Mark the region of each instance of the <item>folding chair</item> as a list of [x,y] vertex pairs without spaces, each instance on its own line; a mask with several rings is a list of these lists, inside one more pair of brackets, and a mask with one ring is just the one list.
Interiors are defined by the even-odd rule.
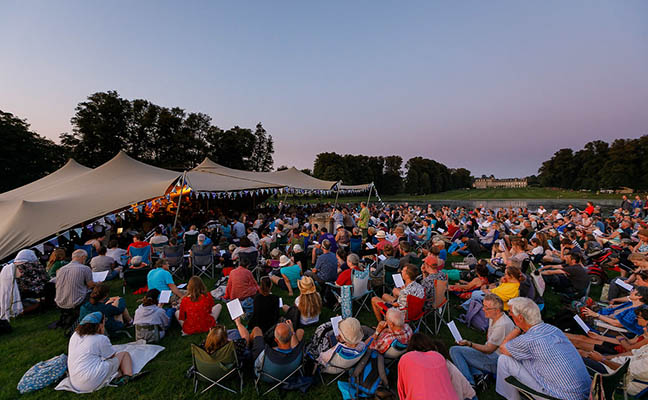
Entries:
[[166,259],[169,264],[169,268],[171,273],[174,277],[178,277],[183,273],[184,269],[184,258],[183,245],[169,246],[168,245],[163,248],[162,252],[162,256]]
[[[399,265],[399,260],[394,258],[394,259],[388,259],[383,262],[383,289],[387,292],[387,288],[393,288],[394,284],[392,274],[398,273]],[[396,260],[392,262],[391,260]],[[389,263],[386,261],[391,261]]]
[[152,250],[151,245],[146,245],[148,246],[138,248],[131,246],[128,250],[129,262],[133,257],[138,256],[142,256],[142,261],[148,265],[148,266],[152,266]]
[[129,287],[129,289],[138,289],[142,287],[147,285],[147,277],[148,273],[153,269],[149,268],[143,268],[141,269],[127,269],[124,271],[123,290],[123,294],[127,293],[126,292],[126,288]]
[[157,244],[152,244],[152,252],[158,256],[160,256],[163,252],[164,247],[168,245],[168,242],[165,242]]
[[189,251],[196,244],[197,244],[198,233],[194,233],[196,234],[185,234],[183,239],[184,243],[184,247],[185,251]]
[[74,250],[81,249],[85,251],[86,251],[87,255],[86,263],[88,266],[91,260],[91,259],[97,255],[97,251],[93,245],[79,245],[75,244],[74,246]]
[[[363,271],[355,270],[352,273],[352,290],[351,294],[352,298],[352,302],[358,303],[360,304],[354,316],[356,318],[364,306],[367,311],[371,311],[367,304],[367,300],[371,298],[374,292],[369,287],[369,268],[367,268]],[[341,288],[342,287],[330,282],[325,283],[333,290],[331,291],[338,301],[333,311],[337,311],[341,305]]]
[[263,360],[260,369],[255,369],[256,376],[255,383],[255,389],[259,395],[259,384],[262,380],[267,383],[275,384],[262,394],[265,395],[280,386],[297,373],[302,371],[304,341],[302,340],[291,352],[286,359],[281,359],[286,357],[286,353],[279,353],[266,344]]
[[[198,381],[203,381],[209,384],[206,388],[201,391],[201,395],[215,386],[217,386],[232,393],[241,393],[243,385],[243,377],[236,354],[234,343],[230,341],[219,349],[212,355],[208,354],[205,350],[195,344],[191,344],[192,359],[194,370],[193,374],[194,386],[194,393],[196,393],[198,388]],[[227,387],[222,383],[231,376],[235,376],[234,373],[238,374],[239,382],[239,388],[238,392],[234,389]]]
[[425,314],[424,306],[426,301],[425,297],[421,298],[411,295],[407,295],[407,307],[402,310],[405,311],[405,322],[411,325],[413,331],[417,332],[419,328]]
[[399,358],[405,353],[407,349],[407,345],[402,343],[398,339],[394,339],[394,341],[390,345],[389,349],[383,354],[385,361],[385,367],[388,368],[393,364],[398,361]]
[[360,238],[350,238],[350,244],[349,242],[350,248],[350,252],[356,254],[360,257],[362,250],[362,239]]
[[[323,384],[330,385],[336,381],[347,372],[350,371],[365,354],[368,350],[371,342],[365,345],[362,351],[347,348],[343,346],[338,346],[330,360],[325,364],[320,366],[319,376]],[[325,380],[323,374],[334,375],[332,379],[327,382]]]
[[448,280],[434,280],[435,292],[435,296],[433,300],[431,311],[434,318],[434,333],[437,335],[443,323],[450,323],[450,307],[448,285]]
[[213,279],[214,277],[214,260],[212,247],[211,245],[201,246],[196,244],[191,248],[190,261],[192,274],[198,276],[206,275]]

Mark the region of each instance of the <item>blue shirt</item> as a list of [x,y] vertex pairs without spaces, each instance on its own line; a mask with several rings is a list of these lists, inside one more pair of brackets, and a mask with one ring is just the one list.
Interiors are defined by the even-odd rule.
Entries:
[[521,363],[547,394],[559,398],[569,400],[587,400],[590,390],[591,379],[584,364],[583,360],[574,346],[559,329],[543,322],[530,328],[526,333],[522,334],[508,342],[505,346],[512,358]]
[[235,238],[241,238],[245,236],[246,235],[246,231],[245,226],[242,222],[238,221],[233,226],[233,233]]
[[147,276],[147,284],[149,290],[154,289],[158,289],[159,291],[166,290],[170,290],[168,286],[170,284],[174,284],[173,278],[170,272],[162,268],[156,268],[149,272]]
[[318,258],[315,267],[317,271],[317,276],[321,279],[327,282],[334,282],[337,278],[337,258],[335,254],[331,252],[320,255]]
[[611,307],[599,310],[599,314],[604,315],[611,315],[617,310],[624,308],[627,308],[620,312],[613,317],[617,319],[624,327],[636,335],[641,335],[644,330],[637,322],[637,317],[634,311],[635,307],[630,307],[631,302],[626,302],[622,304],[615,307]]
[[284,267],[280,269],[280,273],[286,276],[290,282],[292,288],[296,288],[298,287],[297,282],[300,278],[301,274],[301,268],[296,263],[295,265]]

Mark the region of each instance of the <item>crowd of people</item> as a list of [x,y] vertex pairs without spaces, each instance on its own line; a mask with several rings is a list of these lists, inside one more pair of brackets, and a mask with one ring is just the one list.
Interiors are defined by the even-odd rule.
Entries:
[[[173,225],[168,214],[139,215],[85,228],[81,236],[43,255],[24,249],[0,271],[0,321],[37,308],[57,308],[60,317],[49,328],[62,328],[69,337],[68,367],[72,385],[88,392],[111,382],[120,386],[135,378],[129,353],[115,353],[109,340],[134,326],[137,337],[153,342],[163,339],[176,320],[183,335],[208,334],[201,348],[212,356],[225,346],[233,346],[241,367],[262,375],[265,357],[276,363],[293,361],[296,352],[308,355],[305,371],[330,371],[336,354],[343,350],[358,356],[355,364],[345,367],[356,382],[363,379],[366,368],[376,368],[377,391],[396,394],[402,399],[473,399],[490,386],[507,399],[519,399],[518,388],[510,383],[509,376],[533,390],[561,399],[587,399],[592,385],[591,372],[610,373],[630,361],[628,393],[635,395],[647,387],[648,367],[643,360],[648,348],[648,226],[643,218],[643,205],[635,206],[625,198],[618,209],[606,216],[591,201],[583,211],[571,206],[563,210],[479,207],[472,209],[399,204],[389,205],[308,205],[284,209],[273,205],[256,209],[254,213],[226,212],[197,202],[189,203],[178,225]],[[482,333],[482,341],[459,340],[450,347],[418,321],[436,312],[447,292],[455,298],[454,320]],[[123,297],[110,297],[109,283],[137,270],[145,272],[146,286],[137,292],[142,298],[132,317]],[[355,305],[345,289],[364,278],[375,295],[368,300],[370,323],[363,324],[346,309]],[[620,277],[609,282],[599,303],[589,298],[592,265],[600,270],[618,271]],[[226,302],[239,300],[245,313],[233,320],[235,329],[226,329],[221,313]],[[209,255],[214,278],[206,281],[205,269],[195,269],[196,255]],[[322,309],[340,307],[344,318],[338,322],[321,320]],[[179,247],[187,254],[178,262],[166,256],[167,249]],[[560,298],[559,306],[546,307],[544,292]],[[389,379],[389,360],[399,359],[394,381]],[[592,329],[584,334],[572,315],[577,314]],[[295,299],[286,301],[271,292],[275,286]],[[93,273],[106,273],[105,282],[94,282]],[[160,301],[161,293],[170,292],[169,300]],[[133,255],[146,248],[151,256]],[[424,304],[417,315],[414,310],[417,303]],[[312,327],[312,338],[304,335]],[[186,279],[186,287],[177,284]]]

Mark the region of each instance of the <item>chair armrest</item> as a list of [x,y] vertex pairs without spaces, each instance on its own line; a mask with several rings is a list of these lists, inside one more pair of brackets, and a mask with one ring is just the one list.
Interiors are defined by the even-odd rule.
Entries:
[[510,377],[505,378],[505,381],[513,386],[520,391],[532,396],[552,400],[559,400],[559,399],[543,393],[537,391],[523,384],[513,376],[508,376]]

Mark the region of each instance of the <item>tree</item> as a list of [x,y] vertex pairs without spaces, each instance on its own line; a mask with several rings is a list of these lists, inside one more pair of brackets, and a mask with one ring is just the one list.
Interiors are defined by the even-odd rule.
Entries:
[[4,192],[37,180],[45,175],[58,169],[65,163],[67,157],[65,149],[51,141],[31,131],[27,122],[7,112],[0,111],[0,137],[2,141],[2,150],[0,160],[0,168],[3,177],[0,181],[0,192]]
[[278,170],[277,171],[289,170],[287,169],[289,168],[285,165],[282,165],[276,169]]
[[306,168],[299,171],[303,172],[302,173],[312,176],[312,172],[311,169]]
[[249,166],[250,170],[265,172],[272,170],[273,162],[274,145],[272,136],[267,134],[261,123],[257,123],[255,133],[254,131],[255,140]]
[[403,179],[401,173],[402,157],[395,155],[385,157],[384,163],[383,184],[380,193],[389,194],[394,194],[401,192],[403,184]]

